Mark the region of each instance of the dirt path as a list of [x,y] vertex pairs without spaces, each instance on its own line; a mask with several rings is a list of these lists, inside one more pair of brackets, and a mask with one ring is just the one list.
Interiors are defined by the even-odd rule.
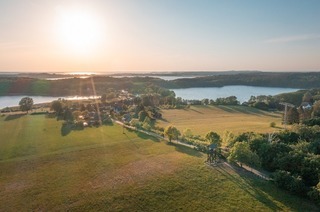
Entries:
[[[116,123],[128,129],[129,129],[139,132],[155,137],[162,140],[169,141],[169,140],[164,137],[161,136],[155,133],[139,129],[136,128],[128,125],[126,125],[122,122],[116,120],[112,120]],[[194,145],[184,143],[177,140],[171,140],[172,143],[174,143],[185,146],[191,148],[195,148],[195,146],[192,146]]]
[[243,175],[244,173],[251,174],[255,175],[255,176],[263,179],[268,181],[271,180],[272,180],[269,176],[269,174],[263,173],[259,171],[248,166],[243,165],[242,167],[232,164],[231,164],[224,160],[220,160],[218,163],[208,164],[207,162],[207,166],[208,165],[211,167],[221,166],[221,165],[229,168],[238,173],[240,173],[240,171]]
[[270,175],[257,170],[245,165],[242,165],[242,168],[250,172],[251,172],[256,175],[263,179],[267,180],[268,181],[272,179],[268,176]]

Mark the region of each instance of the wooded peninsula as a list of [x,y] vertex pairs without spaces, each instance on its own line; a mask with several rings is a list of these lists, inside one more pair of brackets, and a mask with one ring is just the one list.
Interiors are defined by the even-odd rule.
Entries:
[[[310,72],[306,73],[298,72],[255,72],[202,72],[203,76],[198,73],[195,78],[182,78],[169,81],[158,78],[150,74],[141,75],[137,74],[129,77],[123,76],[121,78],[117,77],[97,75],[89,76],[82,78],[71,75],[63,75],[71,78],[51,80],[42,77],[47,76],[55,77],[55,75],[45,74],[41,73],[35,74],[14,75],[10,76],[4,74],[0,74],[0,96],[17,95],[31,95],[54,96],[92,95],[101,95],[108,89],[124,89],[128,90],[132,93],[140,93],[146,86],[151,84],[166,89],[182,88],[201,87],[219,87],[231,85],[264,86],[262,87],[279,87],[294,88],[309,89],[319,87],[320,77],[320,72]],[[187,74],[192,76],[192,71]],[[169,76],[166,74],[162,74],[164,76]],[[179,76],[183,76],[180,72]],[[159,73],[157,76],[162,76]],[[205,76],[211,74],[210,76]]]

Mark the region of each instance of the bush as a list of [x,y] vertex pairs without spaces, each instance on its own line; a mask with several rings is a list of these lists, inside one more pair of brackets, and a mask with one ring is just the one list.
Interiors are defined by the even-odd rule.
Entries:
[[271,122],[270,125],[270,127],[274,128],[275,126],[276,128],[276,123],[275,122]]
[[310,119],[303,121],[303,125],[304,124],[308,126],[320,125],[320,118],[314,118]]
[[210,143],[206,141],[205,141],[195,138],[197,136],[195,136],[192,138],[183,136],[181,140],[181,142],[188,144],[194,145],[196,147],[195,149],[200,151],[203,152],[207,152],[208,147],[207,147]]
[[40,111],[42,112],[33,112],[29,114],[31,115],[45,115],[49,112],[45,111]]
[[148,122],[144,122],[142,125],[142,129],[143,128],[148,131],[149,131],[153,128],[151,126]]
[[312,200],[319,204],[320,204],[320,183],[318,183],[318,185],[311,188],[311,189],[307,194],[308,197]]
[[140,129],[142,127],[142,123],[138,120],[140,119],[132,119],[129,124],[132,126],[133,126],[138,129]]
[[307,189],[303,181],[300,176],[292,176],[290,172],[279,170],[280,171],[276,171],[273,175],[273,178],[276,185],[279,187],[300,195],[304,195]]
[[113,123],[111,118],[109,117],[107,117],[103,119],[102,122],[104,125],[112,125],[112,123]]
[[163,127],[155,126],[154,128],[155,130],[163,133],[164,132],[164,128]]
[[74,129],[79,130],[83,130],[84,128],[83,121],[79,121],[74,124]]

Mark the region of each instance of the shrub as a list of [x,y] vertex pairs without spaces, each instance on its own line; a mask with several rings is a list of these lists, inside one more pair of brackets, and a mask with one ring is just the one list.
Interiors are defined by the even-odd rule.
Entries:
[[279,170],[274,173],[273,176],[275,184],[279,187],[287,190],[297,194],[304,195],[306,191],[306,187],[303,181],[300,176],[292,176],[290,172]]
[[276,123],[275,122],[271,122],[270,125],[270,127],[274,128],[275,126],[276,128]]
[[307,194],[308,197],[312,200],[319,204],[320,204],[320,181],[317,185],[317,186],[312,187],[310,191]]
[[142,127],[142,123],[138,121],[140,120],[138,119],[133,119],[130,121],[130,125],[136,127],[138,129]]
[[84,126],[83,121],[77,121],[76,123],[75,121],[74,128],[74,129],[79,130],[83,130],[84,128]]

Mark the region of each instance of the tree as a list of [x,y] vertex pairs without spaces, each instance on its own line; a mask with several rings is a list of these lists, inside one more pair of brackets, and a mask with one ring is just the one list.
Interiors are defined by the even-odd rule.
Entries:
[[73,121],[74,119],[72,112],[67,105],[64,109],[63,118],[64,120],[69,121]]
[[80,105],[80,111],[83,111],[81,112],[86,111],[86,108],[84,104],[82,102]]
[[267,104],[264,102],[257,102],[253,104],[253,107],[263,110],[268,110],[269,109]]
[[148,115],[148,113],[144,110],[143,110],[138,113],[139,121],[142,122],[143,122]]
[[181,97],[177,97],[176,100],[176,106],[179,107],[183,104],[183,101]]
[[106,94],[102,94],[100,99],[102,103],[105,103],[107,99],[107,95]]
[[320,204],[320,181],[316,186],[312,187],[310,191],[307,193],[308,197],[319,204]]
[[183,131],[183,136],[186,137],[191,138],[193,135],[191,129],[188,128]]
[[238,105],[239,103],[239,101],[238,101],[236,96],[230,96],[225,98],[225,103],[228,105]]
[[216,144],[219,148],[221,145],[221,140],[220,136],[216,133],[212,131],[208,132],[206,135],[206,139],[212,144]]
[[79,116],[81,115],[81,111],[75,110],[77,111],[73,111],[72,114],[73,118],[78,121],[79,121]]
[[56,100],[52,102],[51,105],[51,109],[53,110],[58,114],[60,114],[62,112],[63,106],[61,101],[57,100]]
[[316,117],[320,117],[320,101],[318,101],[314,103],[313,107],[312,118]]
[[258,155],[250,150],[250,147],[248,143],[246,142],[237,142],[233,147],[231,150],[231,152],[228,158],[229,161],[234,162],[239,162],[241,167],[242,167],[242,164],[244,164],[252,166],[259,166],[260,162]]
[[177,139],[180,134],[180,131],[175,127],[171,125],[170,124],[167,128],[166,126],[166,130],[165,128],[164,134],[168,136],[169,140],[170,143],[172,139]]
[[306,191],[306,187],[303,181],[300,176],[294,176],[290,174],[292,173],[282,170],[278,170],[273,174],[273,178],[275,183],[278,187],[283,188],[297,194],[303,195]]
[[202,99],[201,103],[203,104],[201,105],[208,105],[209,103],[209,99],[205,98],[206,99]]
[[223,133],[222,138],[222,142],[229,147],[232,147],[234,143],[234,137],[235,137],[233,133],[231,131],[225,130]]
[[299,115],[298,110],[294,107],[295,108],[290,108],[287,114],[287,120],[288,124],[292,124],[299,123]]
[[313,101],[312,96],[311,94],[308,90],[304,95],[302,99],[302,102],[307,102],[312,103],[312,99]]
[[33,104],[33,99],[29,97],[25,97],[21,99],[19,103],[20,109],[23,111],[27,111],[28,114],[28,111],[32,108]]
[[146,116],[143,122],[143,123],[142,127],[147,130],[151,130],[154,126],[154,121],[147,116]]

